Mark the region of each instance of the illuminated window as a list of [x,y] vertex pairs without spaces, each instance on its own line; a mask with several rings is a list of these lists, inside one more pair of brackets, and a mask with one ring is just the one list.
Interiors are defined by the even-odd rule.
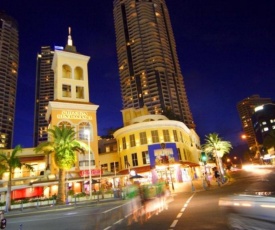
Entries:
[[126,138],[124,136],[122,139],[122,148],[125,149],[126,149]]
[[63,65],[62,68],[62,77],[65,78],[72,78],[72,73],[71,75],[72,72],[71,67],[68,65]]
[[169,131],[167,130],[163,130],[163,135],[165,143],[166,142],[170,142],[170,138]]
[[159,141],[158,131],[157,130],[153,130],[151,131],[152,139],[153,144],[154,143],[158,143]]
[[146,132],[141,132],[140,135],[140,143],[141,145],[146,144],[147,144],[147,139]]
[[133,153],[132,156],[132,165],[134,166],[138,166],[138,162],[137,153]]
[[76,98],[83,99],[84,99],[84,87],[76,86]]
[[70,123],[66,121],[63,121],[59,123],[58,126],[60,128],[62,128],[64,125],[65,128],[69,128],[72,127],[71,123]]
[[79,80],[83,80],[83,71],[81,67],[76,67],[74,71],[74,79]]
[[62,96],[65,97],[71,97],[71,86],[69,85],[62,85]]
[[143,151],[142,154],[142,159],[144,166],[146,164],[150,164],[150,160],[148,151]]
[[178,140],[177,131],[175,130],[173,130],[174,141],[177,142],[178,142]]
[[[81,140],[88,140],[88,136],[86,132],[85,134],[85,130],[89,130],[91,133],[91,128],[89,122],[83,122],[79,124],[79,128],[78,133],[79,137],[77,137]],[[91,134],[90,132],[90,136],[91,138]]]
[[136,146],[135,137],[135,135],[133,134],[131,135],[130,136],[130,146],[132,147]]

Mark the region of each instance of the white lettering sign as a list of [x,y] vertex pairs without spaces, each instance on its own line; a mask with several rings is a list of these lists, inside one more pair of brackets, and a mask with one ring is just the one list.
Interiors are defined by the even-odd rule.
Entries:
[[62,114],[57,114],[57,118],[60,119],[70,119],[87,120],[92,120],[92,116],[89,116],[87,112],[79,111],[64,110],[60,113]]

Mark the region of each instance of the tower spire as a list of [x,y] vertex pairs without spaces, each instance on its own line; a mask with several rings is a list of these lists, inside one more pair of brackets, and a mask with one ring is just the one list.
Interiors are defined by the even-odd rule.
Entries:
[[76,52],[74,53],[78,52],[76,50],[76,48],[73,44],[73,42],[71,34],[71,27],[68,27],[68,38],[67,43],[65,49],[65,51],[72,52]]
[[71,27],[68,27],[68,40],[67,45],[72,46],[73,44],[72,38],[71,35]]

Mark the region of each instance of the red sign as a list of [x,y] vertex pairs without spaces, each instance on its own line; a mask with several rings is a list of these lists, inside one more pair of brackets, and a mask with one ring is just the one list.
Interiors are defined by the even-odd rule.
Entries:
[[100,176],[102,173],[100,169],[92,169],[90,170],[81,170],[80,173],[80,177],[88,177],[90,174],[91,172],[91,176]]

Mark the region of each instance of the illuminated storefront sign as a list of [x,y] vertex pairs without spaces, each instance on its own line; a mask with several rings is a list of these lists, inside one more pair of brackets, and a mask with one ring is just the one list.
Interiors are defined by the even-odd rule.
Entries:
[[102,173],[100,169],[92,169],[90,170],[81,170],[80,173],[80,177],[88,177],[90,172],[91,172],[91,176],[100,176]]
[[86,120],[92,120],[92,116],[89,116],[88,112],[78,111],[66,110],[62,110],[60,114],[57,114],[57,118],[60,119],[69,119]]

